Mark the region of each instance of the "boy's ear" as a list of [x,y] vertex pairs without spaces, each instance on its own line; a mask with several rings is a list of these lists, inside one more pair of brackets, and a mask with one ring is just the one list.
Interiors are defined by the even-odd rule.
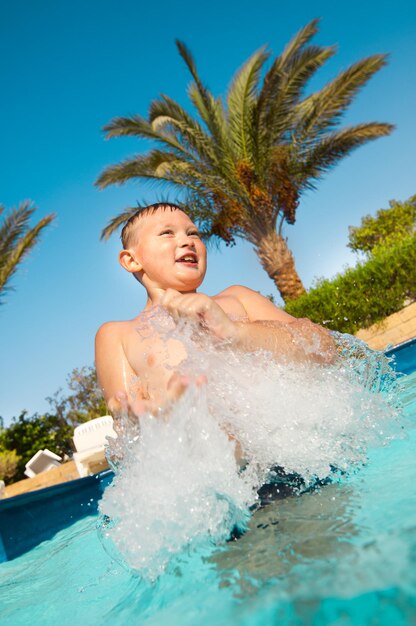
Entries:
[[123,268],[127,270],[128,272],[133,273],[140,272],[143,268],[142,264],[138,261],[136,259],[133,255],[130,250],[122,250],[119,254],[119,261]]

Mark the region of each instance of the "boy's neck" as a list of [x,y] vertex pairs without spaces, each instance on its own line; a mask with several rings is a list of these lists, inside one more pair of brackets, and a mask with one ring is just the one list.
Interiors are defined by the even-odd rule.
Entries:
[[[151,292],[147,291],[147,301],[144,310],[147,310],[153,307],[158,305],[166,290],[161,288],[157,288]],[[177,293],[186,294],[196,293],[197,291],[195,288],[194,290],[184,291],[180,291]]]

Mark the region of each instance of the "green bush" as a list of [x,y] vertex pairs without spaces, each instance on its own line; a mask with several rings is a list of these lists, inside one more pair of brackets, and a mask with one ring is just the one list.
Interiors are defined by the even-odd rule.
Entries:
[[13,478],[17,472],[18,465],[21,459],[17,454],[15,450],[0,450],[0,480],[8,481],[8,480]]
[[71,438],[74,431],[69,425],[62,421],[58,420],[56,416],[47,414],[41,415],[27,416],[24,411],[18,418],[14,418],[12,422],[8,427],[1,430],[0,435],[0,448],[3,452],[15,450],[18,456],[15,470],[12,476],[10,476],[10,483],[24,478],[25,465],[35,453],[42,449],[47,448],[51,451],[61,456],[71,452]]
[[359,264],[354,268],[348,268],[344,274],[339,274],[332,280],[322,279],[305,295],[286,304],[285,310],[296,317],[306,317],[331,329],[353,334],[359,329],[368,327],[402,308],[407,299],[416,300],[416,235],[412,235],[389,247],[378,248],[377,253],[365,262]]

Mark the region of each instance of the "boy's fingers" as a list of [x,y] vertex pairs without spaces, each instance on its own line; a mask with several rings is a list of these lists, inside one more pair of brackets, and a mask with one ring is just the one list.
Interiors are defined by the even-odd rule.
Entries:
[[181,301],[181,296],[173,296],[163,304],[170,314],[176,320],[182,315],[184,314],[184,309],[183,305]]
[[108,403],[109,409],[113,414],[120,415],[128,411],[128,403],[127,394],[122,391],[116,393],[114,397]]
[[204,375],[199,375],[195,380],[196,385],[199,387],[201,387],[205,385],[208,381],[206,376]]
[[159,305],[164,307],[176,321],[181,317],[186,317],[197,318],[200,310],[203,303],[198,294],[182,294],[174,289],[169,289],[164,292],[159,301]]
[[[171,377],[168,382],[168,394],[171,401],[178,400],[183,394],[189,386],[192,380],[187,376],[182,375],[176,371]],[[203,387],[207,382],[207,377],[204,375],[200,375],[194,378],[194,382],[197,387]]]
[[129,409],[129,414],[134,417],[139,417],[144,414],[150,411],[152,407],[149,406],[149,403],[143,400],[138,400],[130,404]]
[[116,393],[114,399],[109,406],[109,408],[114,417],[119,418],[127,415],[130,418],[135,419],[148,412],[153,412],[154,408],[153,404],[145,400],[140,400],[130,401],[126,393],[122,391]]
[[178,400],[182,395],[189,385],[189,378],[180,374],[176,372],[171,376],[168,382],[168,395],[171,400]]
[[[154,402],[150,400],[143,400],[139,399],[133,401],[129,400],[128,395],[123,391],[116,393],[110,409],[114,417],[118,419],[125,416],[135,421],[143,415],[149,412],[157,416],[160,407]],[[178,372],[174,372],[170,378],[167,385],[167,393],[169,402],[174,402],[178,400],[188,388],[191,382],[190,377],[183,375]],[[192,379],[197,387],[201,387],[207,383],[207,379],[205,375],[200,375]]]

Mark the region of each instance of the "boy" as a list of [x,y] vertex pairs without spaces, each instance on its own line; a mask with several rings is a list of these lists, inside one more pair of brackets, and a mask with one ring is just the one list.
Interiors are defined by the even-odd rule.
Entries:
[[[143,285],[147,293],[147,301],[143,312],[130,321],[105,323],[99,330],[96,337],[96,364],[99,383],[110,410],[115,416],[126,410],[130,415],[137,416],[147,411],[156,412],[158,408],[179,397],[189,383],[188,379],[172,372],[186,356],[185,348],[180,341],[172,338],[164,339],[150,325],[145,313],[157,306],[166,309],[173,319],[185,318],[195,321],[215,340],[225,340],[235,349],[249,352],[261,349],[269,350],[276,358],[284,357],[296,360],[311,360],[324,363],[331,361],[334,352],[332,338],[326,330],[307,320],[299,320],[287,314],[258,293],[242,286],[231,286],[212,298],[197,291],[204,279],[206,268],[206,249],[193,222],[178,206],[168,203],[158,203],[138,210],[128,221],[122,231],[123,249],[118,257],[121,265]],[[196,379],[197,385],[203,382],[201,377]]]

